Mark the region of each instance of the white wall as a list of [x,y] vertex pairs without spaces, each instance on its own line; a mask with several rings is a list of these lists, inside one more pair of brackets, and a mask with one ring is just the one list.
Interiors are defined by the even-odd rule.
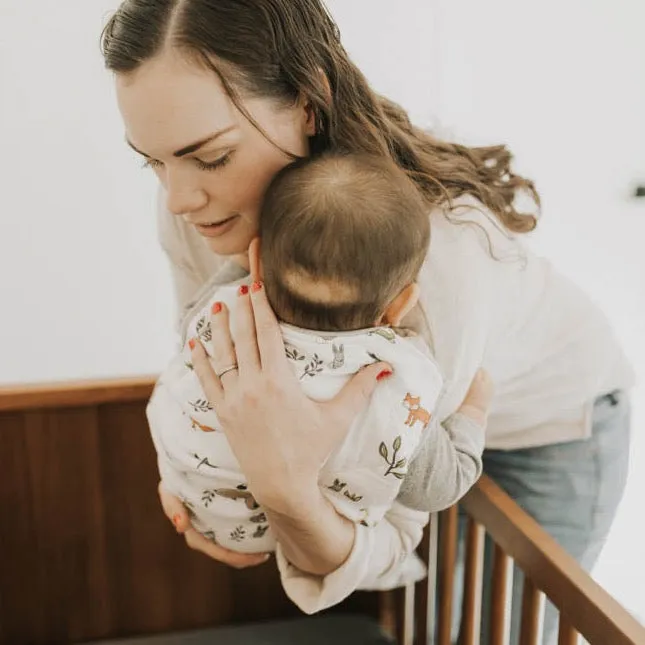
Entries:
[[[2,224],[0,235],[0,288],[2,312],[0,327],[0,384],[158,372],[173,349],[173,302],[165,260],[156,243],[153,206],[154,192],[153,174],[139,169],[137,160],[123,143],[124,135],[113,94],[110,75],[103,70],[98,44],[100,30],[109,12],[119,5],[116,0],[67,0],[63,2],[0,0],[0,112],[0,137],[5,151],[0,157]],[[399,1],[396,15],[391,15],[389,0],[337,0],[329,5],[337,15],[347,46],[378,89],[405,104],[419,120],[427,120],[431,112],[430,51],[425,36],[431,13],[429,3],[407,0]],[[405,73],[389,51],[398,49],[408,51]],[[388,47],[383,47],[383,33],[389,33]],[[411,83],[409,78],[425,79],[421,84]]]

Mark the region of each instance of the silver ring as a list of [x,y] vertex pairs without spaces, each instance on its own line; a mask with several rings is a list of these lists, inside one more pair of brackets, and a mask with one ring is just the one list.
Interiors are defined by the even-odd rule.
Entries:
[[217,377],[221,380],[222,376],[231,371],[239,369],[237,364],[234,364],[227,367],[221,371],[220,372],[216,372]]

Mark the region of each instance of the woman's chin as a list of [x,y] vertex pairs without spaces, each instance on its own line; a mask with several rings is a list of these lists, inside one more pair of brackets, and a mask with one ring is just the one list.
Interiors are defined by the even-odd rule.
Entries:
[[221,256],[226,256],[227,258],[235,260],[241,263],[242,257],[245,264],[248,264],[248,249],[251,240],[230,239],[228,240],[224,237],[220,238],[204,238],[209,249],[214,253]]

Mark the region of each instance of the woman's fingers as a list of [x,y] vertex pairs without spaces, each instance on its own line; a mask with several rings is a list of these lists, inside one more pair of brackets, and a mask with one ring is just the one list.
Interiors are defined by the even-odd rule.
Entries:
[[284,344],[277,319],[268,301],[264,287],[261,282],[254,282],[250,289],[252,307],[255,323],[256,336],[260,359],[263,366],[270,366],[273,371],[282,368],[289,368],[285,355]]
[[161,481],[158,486],[158,492],[163,510],[168,519],[173,523],[177,532],[184,533],[191,527],[189,515],[186,509],[183,505],[180,499],[166,491]]
[[458,411],[476,422],[481,426],[485,426],[490,408],[494,392],[494,384],[489,374],[481,367],[474,377],[467,393]]
[[192,339],[189,343],[191,351],[191,360],[193,367],[208,401],[213,405],[217,405],[221,403],[223,399],[224,393],[222,385],[211,364],[208,356],[200,341],[196,339]]
[[185,537],[187,545],[192,549],[203,553],[211,558],[236,568],[240,569],[261,564],[265,562],[269,559],[270,555],[265,553],[253,554],[248,554],[231,551],[213,543],[194,529],[192,528],[185,532]]
[[255,321],[251,301],[249,297],[249,289],[245,284],[239,288],[237,301],[235,307],[235,319],[234,321],[236,342],[235,351],[239,368],[241,374],[257,372],[260,368],[260,358],[256,333]]
[[224,388],[232,382],[237,380],[237,370],[227,370],[238,363],[230,329],[229,311],[225,304],[220,302],[214,302],[211,308],[210,322],[211,336],[211,350],[213,358],[212,363],[215,374],[222,374],[220,381]]

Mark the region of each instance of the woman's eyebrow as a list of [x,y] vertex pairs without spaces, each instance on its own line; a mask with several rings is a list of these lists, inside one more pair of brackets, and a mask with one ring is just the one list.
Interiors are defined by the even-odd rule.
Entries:
[[[211,134],[204,138],[188,145],[174,152],[172,156],[179,158],[196,151],[207,144],[213,141],[224,134],[238,127],[234,124],[218,132]],[[144,157],[149,157],[149,155],[139,150],[126,136],[126,142],[131,148]]]

